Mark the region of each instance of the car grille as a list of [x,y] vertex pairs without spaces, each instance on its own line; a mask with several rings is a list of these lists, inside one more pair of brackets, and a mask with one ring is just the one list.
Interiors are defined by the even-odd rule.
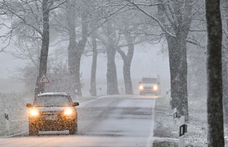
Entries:
[[60,112],[56,111],[43,111],[41,115],[42,120],[46,120],[44,121],[51,120],[58,120],[60,117]]
[[56,115],[60,113],[61,112],[55,111],[43,111],[42,114],[45,115]]
[[153,88],[151,87],[144,87],[145,90],[151,90]]

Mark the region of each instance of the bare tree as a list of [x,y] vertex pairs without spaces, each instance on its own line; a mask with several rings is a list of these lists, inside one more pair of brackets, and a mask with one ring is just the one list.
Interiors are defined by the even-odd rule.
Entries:
[[47,70],[47,61],[48,57],[49,43],[49,19],[50,5],[48,1],[49,0],[43,0],[42,4],[43,20],[43,25],[42,38],[42,42],[40,58],[39,71],[39,72],[36,85],[38,87],[38,91],[35,92],[42,92],[46,89],[44,89],[44,84],[39,84],[38,81],[40,78],[42,74],[46,74]]
[[76,92],[73,91],[76,89],[76,74],[74,73],[78,72],[76,70],[76,63],[75,63],[77,42],[76,41],[76,31],[75,33],[76,25],[76,1],[72,0],[68,0],[66,4],[66,21],[68,25],[67,30],[69,38],[68,53],[68,68],[70,75],[70,84],[69,82],[71,89],[71,94]]
[[[165,28],[174,34],[176,35],[174,36],[172,35],[167,33],[166,36],[168,44],[169,51],[170,71],[171,86],[172,108],[177,107],[178,111],[179,111],[180,115],[185,115],[187,121],[188,119],[188,105],[187,82],[187,64],[186,43],[187,35],[188,35],[191,23],[192,5],[193,1],[192,0],[182,1],[177,0],[172,2],[173,3],[162,0],[160,0],[161,4],[160,8],[164,13],[167,18],[168,22],[171,24],[172,28],[168,29],[169,28]],[[179,81],[175,80],[174,80],[176,76],[179,76]]]
[[110,20],[107,22],[106,29],[106,35],[108,40],[107,41],[106,51],[107,53],[107,86],[107,93],[108,95],[119,94],[118,88],[117,77],[116,66],[115,62],[116,46],[116,34],[112,23]]
[[79,2],[81,7],[79,12],[81,21],[81,38],[77,43],[76,38],[76,31],[75,33],[76,25],[76,11],[75,13],[76,7],[76,1],[72,0],[73,1],[68,1],[67,8],[66,7],[67,14],[66,12],[67,17],[68,27],[69,40],[68,53],[68,58],[69,70],[71,74],[73,85],[72,85],[77,91],[77,95],[81,96],[82,95],[81,91],[80,72],[80,67],[81,57],[85,48],[86,43],[88,35],[88,23],[87,18],[88,2],[84,1],[85,2]]
[[92,96],[96,96],[97,95],[96,86],[96,76],[97,60],[97,53],[98,55],[97,48],[96,33],[96,31],[95,31],[91,33],[92,43],[93,58],[91,70],[91,82],[90,91]]
[[134,47],[136,43],[136,38],[140,36],[142,36],[136,33],[134,33],[138,31],[139,23],[138,19],[135,18],[136,14],[135,11],[125,11],[121,13],[120,13],[116,19],[116,21],[119,23],[116,23],[116,31],[118,31],[119,37],[117,38],[121,38],[118,44],[119,44],[117,48],[118,53],[121,55],[123,62],[123,73],[125,88],[125,93],[128,94],[133,94],[133,90],[131,76],[131,65],[134,53],[135,47]]
[[[31,54],[29,54],[29,58],[33,61],[34,64],[38,65],[39,72],[38,74],[36,86],[38,87],[36,92],[39,92],[44,91],[44,84],[40,84],[39,85],[38,80],[42,74],[47,72],[47,62],[48,58],[49,42],[49,12],[57,8],[62,5],[66,1],[55,1],[51,0],[35,1],[35,0],[30,2],[26,1],[14,1],[10,2],[4,1],[0,2],[2,10],[4,14],[10,17],[12,21],[11,27],[8,27],[9,31],[5,34],[7,35],[2,36],[9,40],[9,45],[11,42],[12,37],[16,36],[18,40],[18,42],[21,40],[20,35],[21,34],[16,31],[20,31],[20,28],[27,30],[22,33],[24,36],[22,38],[27,41],[31,41],[29,43],[34,41],[39,44],[39,41],[36,41],[36,39],[41,40],[41,48],[39,58],[39,64],[36,64],[36,61],[32,58]],[[27,45],[27,48],[30,49],[29,45]],[[31,53],[30,50],[29,53]],[[23,43],[18,43],[21,44]]]
[[125,7],[129,5],[120,1],[109,2],[116,7],[114,8],[119,8],[119,10],[115,15],[115,16],[111,18],[113,23],[113,29],[115,30],[116,38],[115,42],[116,46],[116,49],[120,55],[123,61],[123,73],[125,88],[125,93],[128,94],[133,94],[133,91],[131,77],[131,63],[133,58],[135,47],[135,45],[142,43],[149,43],[154,42],[151,40],[158,40],[162,36],[157,36],[153,34],[150,29],[152,24],[151,21],[148,21],[148,18],[144,15],[142,13],[138,13],[138,11],[131,7]]
[[[129,0],[127,1],[136,7],[140,11],[147,16],[159,24],[164,33],[165,33],[168,45],[169,52],[170,72],[171,93],[172,101],[172,106],[173,108],[177,107],[178,109],[179,115],[184,115],[187,121],[188,119],[188,105],[187,82],[187,64],[186,45],[187,35],[188,35],[191,23],[191,19],[193,0],[188,0],[184,1],[178,0],[171,1],[165,0],[160,0],[155,4],[146,2],[140,5]],[[148,9],[154,7],[158,7],[158,17],[156,17],[147,12],[147,8]],[[179,76],[179,82],[175,82],[178,80],[174,80],[177,75]]]
[[[130,32],[125,31],[125,34],[121,25],[123,21],[128,16],[126,15],[125,14],[126,17],[118,18],[121,14],[121,10],[123,10],[127,6],[120,2],[107,2],[106,0],[105,4],[100,4],[99,8],[102,10],[97,10],[97,8],[93,6],[93,12],[92,17],[93,17],[92,21],[93,25],[91,27],[91,32],[93,52],[94,53],[93,57],[92,70],[93,71],[95,71],[96,59],[97,53],[98,53],[95,48],[97,48],[96,41],[95,37],[105,46],[107,55],[107,62],[108,60],[107,69],[108,67],[107,74],[107,92],[111,94],[112,94],[113,89],[115,89],[113,93],[115,94],[119,93],[118,90],[117,78],[115,73],[116,71],[115,61],[113,60],[115,57],[116,51],[120,52],[121,56],[125,62],[124,67],[125,87],[126,93],[131,94],[133,93],[130,74],[130,69],[131,61],[133,56],[134,46],[133,38],[131,37]],[[92,95],[94,95],[95,89],[95,73],[93,72],[91,74],[91,88],[90,90]],[[123,35],[127,36],[125,38],[128,38],[128,43],[122,44],[123,45],[120,44],[121,40],[120,38],[124,38],[125,37],[120,37]],[[126,55],[122,49],[120,49],[124,47],[130,47],[128,54]],[[105,10],[103,10],[102,7],[105,7]],[[97,29],[101,27],[103,29]],[[133,17],[129,18],[128,19],[128,20],[132,18]],[[110,68],[108,65],[111,65]],[[132,32],[133,28],[131,28]],[[114,85],[112,84],[110,83],[114,83]],[[125,26],[128,25],[127,23]],[[130,30],[129,28],[128,31]],[[110,33],[112,34],[107,34]],[[101,35],[104,34],[106,35]],[[129,40],[131,39],[132,41]]]
[[123,68],[123,72],[125,88],[125,93],[128,94],[133,94],[133,90],[132,86],[131,75],[130,68],[131,70],[131,62],[133,57],[134,51],[134,39],[131,35],[127,30],[123,30],[125,31],[123,33],[127,42],[127,44],[128,50],[126,54],[125,53],[121,48],[117,48],[117,50],[121,56],[123,60],[124,63]]
[[208,147],[219,147],[217,146],[223,147],[224,145],[224,138],[223,115],[223,104],[222,100],[223,96],[222,89],[222,48],[221,50],[222,44],[222,27],[220,9],[220,0],[206,0],[206,18],[207,22],[208,40],[208,44],[207,51],[208,55],[207,64],[208,89],[207,103],[208,121]]
[[38,88],[38,90],[34,92],[41,92],[45,91],[44,84],[42,83],[38,83],[38,81],[40,78],[42,74],[46,74],[47,73],[47,69],[48,55],[50,38],[49,33],[50,35],[49,22],[49,15],[50,11],[56,8],[57,8],[65,2],[55,5],[57,6],[53,5],[54,1],[44,0],[42,1],[42,5],[43,23],[42,40],[41,50],[40,57],[39,68],[39,72],[36,85]]
[[[99,1],[95,0],[90,2],[90,22],[89,26],[90,30],[88,34],[90,34],[91,45],[92,51],[90,50],[88,50],[85,52],[84,53],[92,52],[92,64],[91,69],[90,86],[90,90],[89,90],[92,96],[96,96],[97,94],[96,82],[97,62],[98,53],[105,52],[105,49],[101,47],[99,47],[98,38],[99,29],[106,21],[104,18],[103,12],[104,12],[102,4],[102,1]],[[98,49],[99,48],[101,49]]]

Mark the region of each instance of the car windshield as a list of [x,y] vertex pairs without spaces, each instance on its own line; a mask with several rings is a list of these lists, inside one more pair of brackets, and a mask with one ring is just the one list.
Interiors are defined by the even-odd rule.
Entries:
[[156,78],[143,78],[142,81],[142,83],[156,83],[157,82]]
[[40,107],[55,107],[53,106],[58,107],[69,106],[70,104],[69,98],[65,96],[59,95],[49,95],[47,96],[38,96],[34,103],[35,106]]

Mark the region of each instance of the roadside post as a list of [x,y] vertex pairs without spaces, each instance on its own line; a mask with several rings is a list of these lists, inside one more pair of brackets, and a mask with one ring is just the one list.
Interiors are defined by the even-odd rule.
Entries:
[[176,124],[177,118],[177,110],[178,109],[174,108],[173,118],[174,120],[174,124]]
[[180,119],[179,134],[179,140],[178,147],[184,147],[184,134],[187,133],[187,125],[185,123],[185,116],[182,116]]
[[9,116],[8,111],[9,110],[5,109],[5,118],[6,124],[6,128],[8,132],[8,134],[10,134],[9,121]]

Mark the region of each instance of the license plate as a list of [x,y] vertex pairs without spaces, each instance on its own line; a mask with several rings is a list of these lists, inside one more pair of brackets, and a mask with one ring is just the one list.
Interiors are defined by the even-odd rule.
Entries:
[[58,119],[57,115],[53,115],[49,116],[45,116],[45,118],[43,119],[48,120],[57,120]]

